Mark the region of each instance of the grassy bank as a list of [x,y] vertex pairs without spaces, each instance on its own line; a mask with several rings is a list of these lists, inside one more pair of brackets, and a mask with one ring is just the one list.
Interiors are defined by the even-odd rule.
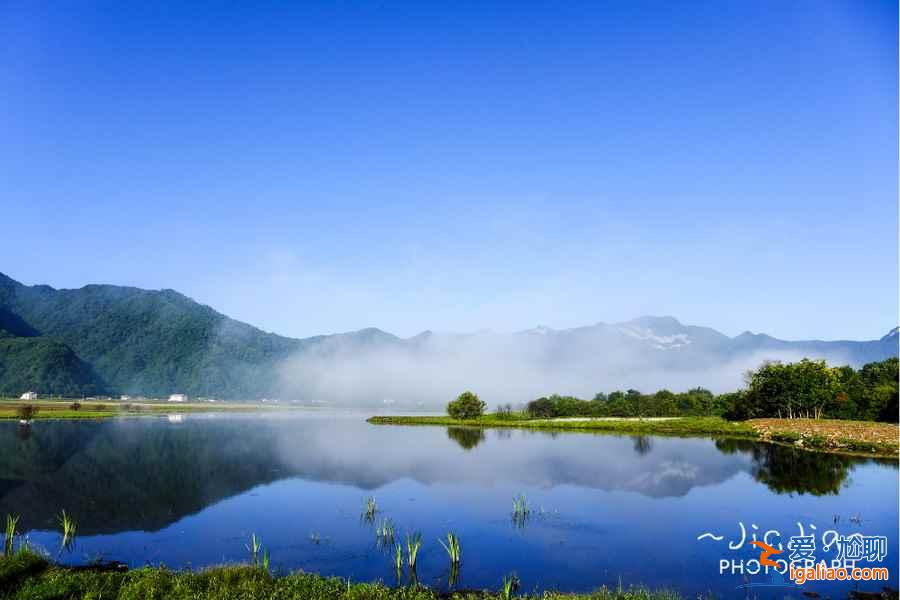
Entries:
[[687,436],[721,436],[746,438],[790,444],[809,450],[841,452],[882,456],[898,456],[898,428],[896,424],[853,421],[797,419],[760,419],[745,421],[730,421],[717,417],[689,417],[658,419],[621,419],[609,418],[561,419],[532,419],[520,413],[508,415],[487,415],[474,419],[454,419],[448,416],[377,416],[367,419],[369,423],[379,425],[423,425],[533,429],[563,431],[603,432],[633,434]]
[[104,401],[79,401],[80,407],[76,410],[72,408],[73,400],[60,401],[52,400],[28,401],[8,399],[0,399],[0,419],[18,419],[20,406],[31,405],[38,409],[33,419],[96,419],[120,416],[129,416],[177,413],[226,412],[244,412],[266,410],[284,410],[291,407],[271,404],[233,402],[219,402],[213,403],[125,402],[116,400]]
[[[126,571],[63,567],[52,564],[39,554],[26,549],[21,549],[9,558],[0,558],[0,599],[7,600],[64,598],[69,599],[96,598],[126,600],[242,600],[261,599],[306,600],[435,600],[449,597],[463,599],[503,599],[502,583],[498,581],[498,590],[443,593],[419,586],[391,587],[378,583],[352,583],[346,580],[298,572],[276,577],[263,568],[246,565],[223,566],[199,571],[176,571],[149,567]],[[587,595],[572,595],[549,593],[539,596],[546,600],[678,600],[679,596],[671,591],[652,592],[642,589],[601,589]]]

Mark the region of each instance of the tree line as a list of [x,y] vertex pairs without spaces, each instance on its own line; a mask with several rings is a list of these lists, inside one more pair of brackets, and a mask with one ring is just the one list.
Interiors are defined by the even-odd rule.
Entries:
[[566,417],[641,417],[720,416],[733,420],[770,417],[789,418],[827,418],[898,422],[898,359],[894,357],[878,362],[868,363],[858,370],[849,366],[829,367],[825,361],[804,359],[797,363],[764,362],[760,367],[745,374],[743,389],[718,395],[700,386],[682,393],[663,389],[651,394],[646,394],[634,389],[597,394],[590,400],[567,396],[553,395],[536,399],[527,404],[526,411],[529,416],[537,418]]

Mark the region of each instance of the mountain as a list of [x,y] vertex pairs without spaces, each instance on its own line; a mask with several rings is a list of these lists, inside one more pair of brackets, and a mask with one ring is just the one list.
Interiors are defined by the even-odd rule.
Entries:
[[644,317],[621,323],[603,323],[563,330],[540,327],[516,333],[443,334],[426,331],[406,340],[374,328],[352,332],[297,339],[276,335],[232,319],[173,290],[156,291],[108,285],[90,285],[77,289],[55,289],[46,285],[26,286],[0,273],[0,394],[19,394],[26,390],[67,395],[103,393],[160,396],[175,393],[233,399],[276,397],[347,404],[380,403],[387,400],[410,404],[433,405],[471,386],[496,402],[518,402],[555,391],[591,397],[597,391],[631,387],[648,390],[664,387],[679,389],[700,385],[716,389],[732,389],[740,383],[741,373],[767,359],[823,358],[834,364],[858,365],[898,355],[898,328],[876,341],[785,341],[763,334],[744,333],[732,338],[710,328],[686,325],[671,317]]

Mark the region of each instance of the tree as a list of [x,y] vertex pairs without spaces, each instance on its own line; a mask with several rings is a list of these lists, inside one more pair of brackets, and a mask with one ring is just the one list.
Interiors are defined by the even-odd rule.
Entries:
[[529,416],[535,418],[551,418],[556,416],[554,404],[548,397],[542,397],[528,403],[526,409]]
[[38,411],[38,407],[34,405],[30,404],[25,404],[18,407],[17,412],[19,418],[26,421],[30,421],[37,415]]
[[461,394],[457,399],[447,404],[447,412],[452,418],[459,419],[473,419],[482,416],[486,407],[486,403],[480,400],[478,396],[472,392],[466,391]]

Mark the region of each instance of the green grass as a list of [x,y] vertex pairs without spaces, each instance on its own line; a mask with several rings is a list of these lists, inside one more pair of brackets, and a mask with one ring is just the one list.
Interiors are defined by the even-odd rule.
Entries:
[[[0,558],[0,600],[73,599],[146,600],[254,600],[259,599],[310,600],[438,600],[447,596],[422,586],[391,587],[380,583],[350,583],[344,579],[298,572],[276,577],[264,569],[248,565],[221,566],[200,571],[174,571],[164,568],[147,567],[124,572],[66,568],[55,565],[32,550],[20,549],[12,557]],[[678,594],[666,591],[650,591],[643,588],[619,589],[601,588],[591,594],[569,595],[552,592],[531,598],[547,600],[679,600]],[[503,598],[502,582],[497,581],[497,590],[485,592],[454,592],[451,597],[460,600],[491,600]]]
[[581,431],[616,432],[638,434],[699,435],[723,435],[755,438],[759,436],[750,425],[742,422],[731,422],[718,417],[687,417],[664,420],[629,420],[595,419],[580,421],[564,421],[549,419],[530,419],[515,413],[511,417],[498,418],[494,415],[488,415],[475,419],[460,420],[445,416],[377,416],[369,418],[367,422],[378,425],[420,425],[465,426],[501,428],[540,429],[563,431]]
[[170,403],[162,401],[126,402],[116,400],[79,402],[81,407],[77,411],[71,408],[73,403],[72,399],[25,401],[14,399],[0,398],[0,419],[19,419],[18,410],[20,406],[30,404],[38,409],[32,420],[55,419],[98,419],[125,416],[156,415],[174,413],[240,412],[302,409],[296,406],[253,403],[224,402],[210,403]]

